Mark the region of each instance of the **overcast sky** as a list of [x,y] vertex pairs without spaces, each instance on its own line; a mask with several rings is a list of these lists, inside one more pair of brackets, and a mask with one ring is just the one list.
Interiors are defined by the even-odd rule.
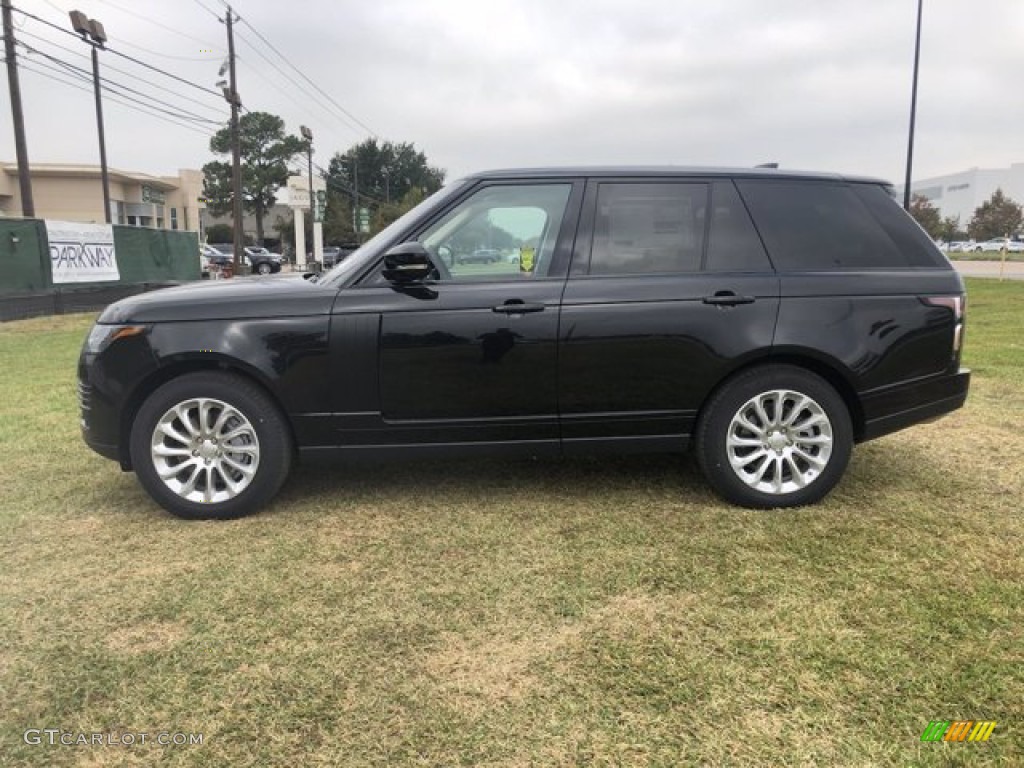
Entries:
[[[302,123],[313,129],[318,163],[369,136],[412,142],[451,177],[486,168],[564,164],[668,164],[745,166],[776,160],[782,167],[878,175],[900,183],[905,170],[917,0],[360,0],[237,0],[238,90],[247,109],[278,113],[296,135]],[[925,0],[914,172],[915,178],[1024,161],[1024,0]],[[14,5],[67,29],[67,10],[77,9],[103,22],[111,48],[212,90],[227,47],[220,0],[14,0]],[[76,75],[45,70],[62,65],[19,48],[30,161],[99,163],[91,86],[58,83],[26,68],[71,81]],[[212,158],[207,139],[217,125],[191,122],[185,128],[106,100],[107,161],[114,168],[158,174],[200,166]],[[105,52],[100,54],[103,73],[120,84],[159,97],[208,120],[227,120],[224,100]],[[86,44],[15,12],[18,37],[39,50],[89,69]],[[0,84],[0,160],[15,160],[8,90]],[[321,96],[291,65],[331,98]]]

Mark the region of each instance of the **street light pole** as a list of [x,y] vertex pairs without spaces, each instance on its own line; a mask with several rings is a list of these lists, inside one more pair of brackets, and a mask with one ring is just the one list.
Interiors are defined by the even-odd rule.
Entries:
[[94,93],[100,155],[101,172],[105,217],[106,224],[112,223],[110,194],[101,95],[101,83],[99,73],[98,50],[103,49],[107,38],[103,25],[97,19],[90,19],[81,11],[72,11],[69,15],[73,29],[82,36],[83,40],[91,45]]
[[93,45],[92,50],[92,58],[95,101],[99,142],[103,195],[106,223],[112,223],[109,177],[105,144],[105,136],[101,97],[101,88],[99,76],[98,49],[103,45]]
[[911,194],[912,172],[917,96],[919,65],[923,0],[918,0],[914,62],[912,84],[912,94],[907,155],[904,198],[904,208],[909,212],[911,204]]

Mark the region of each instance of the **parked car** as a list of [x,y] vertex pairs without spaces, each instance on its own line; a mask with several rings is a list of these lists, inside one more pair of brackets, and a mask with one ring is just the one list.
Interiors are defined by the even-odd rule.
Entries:
[[[263,247],[255,246],[244,246],[243,253],[247,262],[252,271],[261,274],[281,272],[283,258],[280,254],[274,253]],[[234,252],[234,246],[230,243],[214,243],[210,247],[219,251],[226,256],[228,262],[233,262]]]
[[[231,281],[171,288],[122,299],[106,308],[84,342],[78,369],[81,425],[87,445],[135,474],[154,500],[184,518],[228,518],[252,512],[278,492],[294,461],[506,454],[553,458],[587,452],[693,450],[712,488],[729,502],[760,509],[817,503],[841,480],[854,445],[941,416],[964,405],[971,373],[960,367],[965,301],[963,281],[930,239],[894,201],[888,183],[876,179],[758,170],[656,168],[549,169],[482,173],[453,182],[396,221],[330,272],[268,281]],[[490,225],[502,228],[529,247],[530,259],[497,264],[488,273],[440,258],[487,234]]]
[[281,254],[271,252],[264,247],[252,246],[248,246],[243,248],[252,271],[262,275],[280,272],[282,268],[282,258]]
[[222,268],[232,262],[232,256],[211,245],[201,243],[200,248],[201,270],[204,277],[208,276],[211,268]]
[[949,244],[948,252],[955,253],[969,252],[973,251],[975,244],[973,241],[954,241]]
[[501,251],[489,248],[479,248],[468,254],[464,254],[458,257],[459,263],[467,264],[474,263],[488,264],[495,263],[501,260]]
[[1005,237],[999,237],[976,244],[974,248],[975,252],[999,252],[1005,247],[1008,252],[1020,252],[1024,251],[1024,243],[1019,242]]

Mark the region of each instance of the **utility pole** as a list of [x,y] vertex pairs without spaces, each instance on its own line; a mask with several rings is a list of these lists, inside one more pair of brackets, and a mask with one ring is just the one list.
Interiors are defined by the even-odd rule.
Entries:
[[357,244],[361,244],[361,219],[359,207],[358,161],[356,155],[353,155],[353,174],[354,178],[353,189],[354,196],[353,211],[353,226],[355,233]]
[[2,18],[6,61],[14,127],[17,163],[19,171],[19,178],[22,215],[26,218],[31,218],[35,215],[26,142],[19,80],[17,71],[14,29],[12,18],[11,0],[2,0]]
[[239,18],[233,14],[232,7],[228,5],[224,22],[227,28],[230,77],[230,93],[224,93],[231,106],[232,187],[233,191],[234,245],[234,266],[235,274],[240,274],[243,262],[244,231],[243,226],[241,170],[240,156],[239,117],[240,98],[237,91],[236,66],[233,32],[233,22]]

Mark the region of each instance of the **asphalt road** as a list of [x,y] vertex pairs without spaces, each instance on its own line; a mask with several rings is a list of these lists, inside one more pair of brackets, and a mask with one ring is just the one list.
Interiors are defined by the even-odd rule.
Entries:
[[1002,270],[1002,275],[1005,279],[1024,280],[1024,262],[1006,261],[1004,265],[997,261],[951,261],[957,270],[964,276],[979,277],[999,278]]

